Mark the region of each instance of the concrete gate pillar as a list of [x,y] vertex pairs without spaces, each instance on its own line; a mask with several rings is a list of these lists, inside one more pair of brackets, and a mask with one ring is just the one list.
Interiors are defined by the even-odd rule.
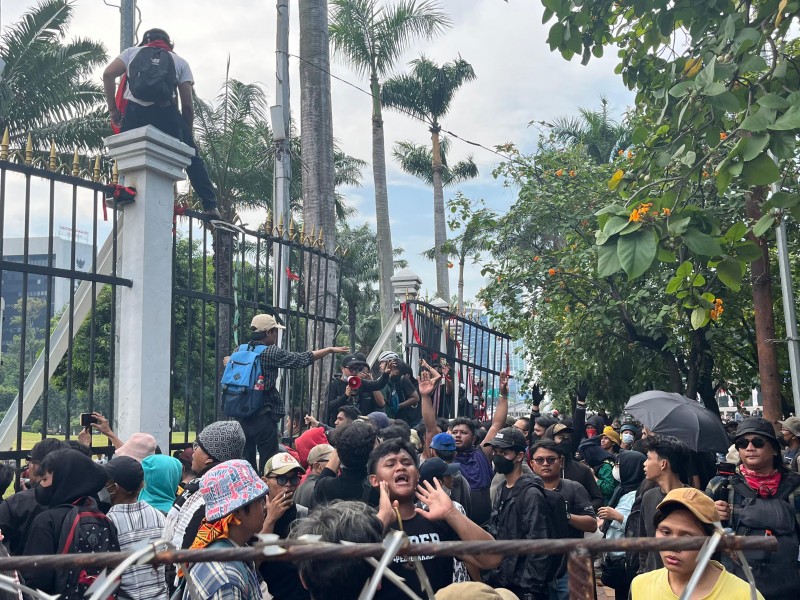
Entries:
[[120,208],[124,214],[119,275],[133,281],[132,287],[119,287],[117,354],[119,358],[115,414],[117,435],[124,441],[135,432],[151,433],[165,454],[169,452],[170,434],[169,411],[170,383],[172,280],[172,229],[174,206],[174,182],[184,179],[183,169],[189,165],[195,150],[150,125],[107,138],[105,142],[110,158],[116,159],[121,182],[137,189],[135,202]]

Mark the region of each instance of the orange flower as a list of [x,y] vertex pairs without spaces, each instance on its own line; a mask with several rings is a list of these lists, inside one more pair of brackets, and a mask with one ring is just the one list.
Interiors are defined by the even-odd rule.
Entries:
[[723,141],[727,139],[728,135],[726,132],[720,132],[720,140]]
[[619,151],[618,149],[618,154],[619,156],[623,156],[624,152],[621,148]]
[[665,216],[669,217],[671,214],[671,209],[667,208],[663,208],[662,210],[662,214]]
[[706,178],[710,175],[709,174],[708,172],[704,170],[702,173],[702,175],[705,179]]
[[556,273],[556,269],[554,268],[550,268],[549,270],[548,268],[548,273],[551,277],[555,275]]
[[627,157],[628,159],[632,159],[633,157],[633,152],[629,150],[627,153]]
[[535,261],[533,262],[537,262],[540,261],[541,257],[539,255],[535,255],[537,256],[534,256],[533,260]]
[[502,276],[498,275],[497,278],[496,277],[498,283],[501,282],[502,278]]
[[558,169],[555,173],[556,176],[559,177],[563,175],[563,169]]
[[634,209],[631,213],[629,217],[629,222],[637,222],[641,220],[641,215],[639,210],[638,209]]
[[575,177],[576,175],[576,171],[573,169],[569,171],[569,176],[571,177]]
[[710,318],[713,320],[717,320],[719,316],[720,312],[715,309],[712,309],[710,312]]
[[453,268],[454,266],[455,265],[451,262],[448,262],[448,268]]

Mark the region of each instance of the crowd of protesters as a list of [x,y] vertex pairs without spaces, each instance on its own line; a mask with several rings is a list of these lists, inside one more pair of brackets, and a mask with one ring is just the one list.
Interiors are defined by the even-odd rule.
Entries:
[[[15,556],[136,549],[160,539],[182,549],[235,548],[254,543],[260,533],[291,540],[311,535],[328,542],[380,542],[392,530],[402,531],[412,544],[425,542],[536,539],[710,536],[727,529],[739,535],[777,537],[779,552],[720,553],[698,570],[698,551],[607,552],[594,563],[598,584],[614,590],[616,598],[679,598],[695,574],[693,598],[791,598],[800,595],[800,473],[800,419],[791,417],[774,425],[760,417],[743,417],[727,425],[731,448],[725,457],[693,452],[677,438],[658,435],[634,422],[587,414],[586,388],[578,387],[571,417],[540,413],[541,392],[535,388],[531,417],[508,417],[508,375],[500,374],[499,396],[490,421],[466,417],[445,419],[440,411],[456,407],[448,369],[421,361],[418,377],[394,352],[383,352],[373,374],[363,354],[347,353],[340,361],[341,372],[330,383],[322,419],[294,416],[291,437],[276,445],[277,431],[259,432],[259,443],[252,443],[239,419],[213,422],[197,434],[193,447],[163,455],[152,436],[142,432],[120,441],[102,415],[96,414],[92,427],[107,437],[116,450],[110,460],[93,460],[88,430],[75,443],[46,438],[35,445],[27,458],[26,485],[0,503],[0,527],[6,552]],[[170,598],[311,600],[357,598],[375,569],[362,559],[249,562],[221,561],[161,566],[138,565],[125,569],[115,596],[120,599],[166,600]],[[512,555],[468,554],[456,556],[395,557],[375,594],[379,598],[404,598],[403,584],[423,598],[429,589],[439,598],[567,599],[569,579],[561,556],[542,554]],[[88,569],[66,572],[33,568],[12,574],[30,587],[69,598],[80,598],[98,574]],[[258,324],[276,325],[272,319],[254,320],[254,335],[263,336]],[[264,439],[277,446],[269,455],[261,454]],[[353,375],[373,383],[353,388]],[[6,468],[0,474],[8,485],[13,477]],[[258,421],[278,427],[271,415]]]

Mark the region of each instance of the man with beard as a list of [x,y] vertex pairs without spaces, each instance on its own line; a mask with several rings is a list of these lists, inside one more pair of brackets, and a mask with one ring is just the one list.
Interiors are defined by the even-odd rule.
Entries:
[[[419,477],[417,453],[409,443],[401,439],[392,439],[378,445],[369,456],[368,467],[370,484],[381,491],[378,516],[386,528],[399,529],[407,534],[412,544],[417,543],[448,541],[476,541],[493,540],[492,536],[460,512],[436,479],[433,484],[424,483],[418,487]],[[454,564],[451,557],[441,556],[424,556],[419,558],[435,593],[453,582]],[[419,596],[423,595],[422,588],[406,557],[396,557],[391,569],[405,579],[410,588]],[[501,556],[483,554],[462,556],[458,559],[479,569],[491,569],[499,564]],[[406,597],[397,587],[385,581],[376,597],[382,600]],[[421,502],[415,504],[417,497]]]
[[491,442],[499,431],[504,427],[508,412],[508,377],[507,373],[501,373],[499,380],[499,394],[491,425],[484,439],[484,446],[475,448],[476,428],[474,421],[463,418],[454,419],[450,424],[450,432],[456,442],[456,452],[455,461],[461,465],[461,471],[462,475],[470,485],[471,493],[471,518],[477,523],[482,524],[488,519],[491,513],[490,487],[493,475],[490,461],[493,454],[491,449],[487,444]]
[[[483,445],[492,452],[492,461],[496,471],[505,476],[505,481],[495,499],[488,527],[498,540],[527,539],[548,539],[547,511],[544,507],[545,500],[542,480],[534,474],[523,474],[522,465],[524,461],[526,440],[518,430],[509,427],[499,431],[494,437]],[[510,555],[503,557],[499,567],[486,574],[484,581],[493,587],[506,587],[521,598],[529,598],[533,600],[546,600],[548,596],[548,580],[552,574],[548,555]]]

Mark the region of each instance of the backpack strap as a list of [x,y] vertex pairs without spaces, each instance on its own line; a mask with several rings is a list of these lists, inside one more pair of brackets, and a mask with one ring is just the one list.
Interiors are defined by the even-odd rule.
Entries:
[[800,485],[800,475],[793,472],[789,472],[783,477],[774,497],[775,498],[781,500],[787,499],[792,492]]

